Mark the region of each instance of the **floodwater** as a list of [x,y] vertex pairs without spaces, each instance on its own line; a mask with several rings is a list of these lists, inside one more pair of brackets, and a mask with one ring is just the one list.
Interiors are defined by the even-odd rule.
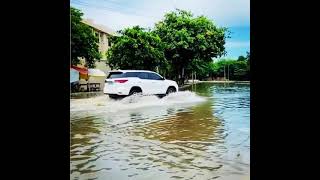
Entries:
[[83,99],[71,99],[70,104],[71,122],[71,145],[70,149],[71,157],[70,161],[71,171],[70,179],[127,180],[125,179],[144,180],[191,179],[197,180],[208,179],[250,179],[250,86],[245,84],[220,84],[202,83],[193,86],[186,91],[175,93],[161,99],[154,96],[140,96],[128,97],[118,101],[112,100],[105,96],[101,96]]

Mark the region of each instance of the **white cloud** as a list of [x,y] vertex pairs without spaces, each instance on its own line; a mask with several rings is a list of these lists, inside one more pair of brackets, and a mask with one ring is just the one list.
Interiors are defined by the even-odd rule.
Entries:
[[108,3],[105,1],[85,1],[89,4],[95,4],[95,7],[85,6],[78,7],[84,12],[85,16],[86,17],[93,19],[98,23],[100,23],[116,30],[135,25],[139,25],[143,27],[153,27],[154,23],[162,19],[165,13],[171,11],[175,8],[189,10],[196,15],[204,15],[215,21],[220,26],[224,26],[228,27],[233,26],[249,26],[250,22],[250,0],[141,0],[131,1],[112,1]]
[[151,26],[154,22],[154,20],[145,18],[141,18],[140,16],[134,15],[127,15],[123,13],[119,12],[109,11],[91,10],[89,9],[83,12],[85,12],[84,18],[88,18],[93,19],[95,23],[104,25],[115,30],[119,30],[127,27],[131,27],[137,25],[139,25],[143,27],[151,27]]
[[230,48],[246,48],[250,47],[250,41],[227,41],[225,47]]
[[176,7],[180,9],[190,10],[192,12],[196,15],[204,15],[210,18],[215,21],[218,25],[223,26],[241,26],[250,24],[250,0],[176,0]]
[[157,0],[159,1],[151,0],[153,1],[147,0],[140,0],[141,4],[139,2],[139,7],[136,7],[146,14],[157,17],[162,17],[167,12],[171,11],[175,8],[191,11],[195,15],[204,15],[215,21],[218,25],[223,26],[249,26],[250,22],[250,0]]

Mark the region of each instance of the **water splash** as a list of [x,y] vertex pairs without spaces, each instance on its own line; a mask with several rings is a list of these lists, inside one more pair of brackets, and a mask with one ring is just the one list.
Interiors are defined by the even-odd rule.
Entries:
[[177,105],[190,105],[206,101],[206,98],[197,95],[193,92],[187,91],[183,91],[181,92],[173,93],[165,97],[161,98],[154,96],[149,96],[135,95],[124,98],[120,100],[115,100],[111,99],[107,96],[100,96],[87,99],[71,99],[70,106],[70,110],[71,114],[76,115],[74,114],[80,115],[81,112],[86,114],[91,113],[95,114],[104,113],[114,113],[116,112],[130,110],[143,108],[156,107],[161,106],[165,107]]

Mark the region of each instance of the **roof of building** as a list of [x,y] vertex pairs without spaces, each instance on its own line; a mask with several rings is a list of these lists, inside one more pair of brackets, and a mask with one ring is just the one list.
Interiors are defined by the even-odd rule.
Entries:
[[92,19],[84,19],[82,22],[90,26],[95,29],[108,34],[111,35],[116,36],[118,35],[117,32],[116,32],[108,27],[101,25],[95,24]]

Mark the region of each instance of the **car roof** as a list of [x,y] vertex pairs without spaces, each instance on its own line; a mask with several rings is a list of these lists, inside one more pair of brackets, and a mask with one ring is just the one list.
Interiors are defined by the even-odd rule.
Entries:
[[112,70],[111,72],[110,70],[110,74],[112,72],[124,72],[122,73],[131,72],[148,72],[155,73],[155,72],[147,70]]

